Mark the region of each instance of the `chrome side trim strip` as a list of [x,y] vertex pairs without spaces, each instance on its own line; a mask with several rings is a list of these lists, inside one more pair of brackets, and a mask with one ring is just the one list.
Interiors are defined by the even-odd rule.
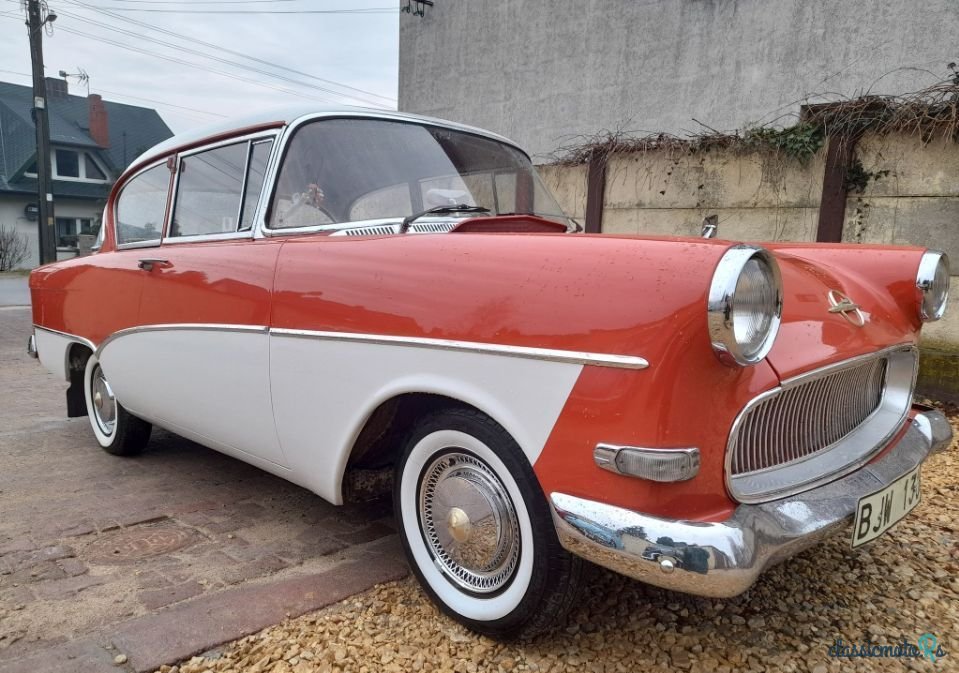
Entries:
[[122,336],[143,332],[166,331],[199,331],[226,332],[269,333],[269,327],[258,325],[245,325],[202,323],[174,323],[172,324],[159,324],[126,328],[113,333],[96,347],[95,354],[99,358],[103,350],[109,343]]
[[314,339],[358,342],[385,345],[394,345],[511,356],[575,364],[632,369],[643,369],[649,366],[648,361],[641,357],[528,347],[428,338],[365,334],[327,331],[315,331],[281,328],[271,328],[270,333],[279,336]]
[[99,356],[107,344],[120,337],[134,333],[156,331],[209,331],[267,333],[272,335],[295,338],[358,342],[373,344],[406,346],[527,358],[575,364],[631,369],[644,369],[650,365],[643,357],[494,344],[439,339],[326,331],[317,331],[282,328],[271,328],[267,326],[205,323],[173,323],[142,326],[123,329],[113,333],[97,346],[83,338],[61,333],[65,336],[85,343]]
[[83,337],[46,327],[37,325],[34,325],[34,329],[44,331],[61,336],[82,344],[93,350],[97,349],[93,342]]

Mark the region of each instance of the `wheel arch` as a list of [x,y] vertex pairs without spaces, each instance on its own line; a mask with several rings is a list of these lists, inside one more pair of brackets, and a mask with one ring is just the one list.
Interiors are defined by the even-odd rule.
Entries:
[[401,447],[402,441],[418,419],[435,410],[456,407],[476,410],[494,420],[512,436],[532,465],[542,448],[534,433],[524,425],[520,416],[503,401],[486,391],[457,381],[402,381],[383,388],[364,410],[354,428],[348,450],[344,451],[336,467],[337,491],[342,503],[344,482],[347,470],[355,468],[377,468],[392,464]]

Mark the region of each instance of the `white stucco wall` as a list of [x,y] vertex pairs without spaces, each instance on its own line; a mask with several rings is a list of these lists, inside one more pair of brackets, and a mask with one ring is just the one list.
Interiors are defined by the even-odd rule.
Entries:
[[[0,226],[7,227],[15,226],[18,232],[28,239],[28,257],[17,266],[26,270],[39,266],[38,222],[28,220],[24,215],[24,209],[27,204],[36,202],[36,198],[8,196],[0,196]],[[102,206],[96,202],[71,199],[58,199],[55,204],[55,217],[89,218],[98,221],[102,214]],[[59,253],[59,259],[72,255]]]

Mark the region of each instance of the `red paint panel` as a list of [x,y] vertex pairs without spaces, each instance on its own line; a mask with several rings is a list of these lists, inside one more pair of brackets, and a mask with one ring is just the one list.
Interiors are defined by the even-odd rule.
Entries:
[[217,242],[168,244],[149,255],[169,260],[169,265],[157,265],[149,272],[141,271],[145,278],[139,313],[139,324],[204,323],[268,326],[270,322],[270,304],[274,269],[282,241],[269,239],[263,240],[240,239]]

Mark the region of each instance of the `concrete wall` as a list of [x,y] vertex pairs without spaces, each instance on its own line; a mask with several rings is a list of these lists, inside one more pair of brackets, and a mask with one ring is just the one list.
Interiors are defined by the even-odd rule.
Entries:
[[[0,200],[0,226],[9,227],[15,226],[20,233],[28,239],[28,257],[20,264],[18,268],[28,269],[39,266],[38,222],[30,221],[24,216],[24,208],[28,202],[36,202],[35,198],[31,199],[26,197],[2,196]],[[102,215],[103,205],[96,202],[72,199],[57,199],[55,206],[55,216],[60,217],[90,218],[98,222]],[[59,250],[58,259],[76,255]]]
[[617,128],[675,132],[704,130],[693,119],[727,131],[754,122],[770,122],[798,110],[800,100],[817,93],[829,93],[829,101],[863,92],[900,94],[921,88],[946,75],[946,64],[959,58],[955,43],[959,28],[959,3],[954,0],[844,0],[592,0],[541,2],[534,0],[445,0],[428,9],[424,18],[400,14],[399,108],[488,128],[515,139],[535,155],[544,156],[576,135]]
[[[824,150],[805,163],[766,152],[744,153],[712,150],[707,153],[686,154],[662,151],[615,155],[609,159],[604,194],[603,233],[699,236],[704,216],[719,215],[720,238],[748,241],[815,241],[824,169]],[[959,143],[940,139],[923,146],[915,136],[866,136],[857,145],[856,156],[871,178],[862,193],[850,193],[847,199],[844,242],[920,245],[945,251],[951,257],[953,276],[946,317],[923,328],[922,389],[937,396],[959,400]],[[548,165],[538,169],[567,212],[583,222],[585,212],[586,166]]]

